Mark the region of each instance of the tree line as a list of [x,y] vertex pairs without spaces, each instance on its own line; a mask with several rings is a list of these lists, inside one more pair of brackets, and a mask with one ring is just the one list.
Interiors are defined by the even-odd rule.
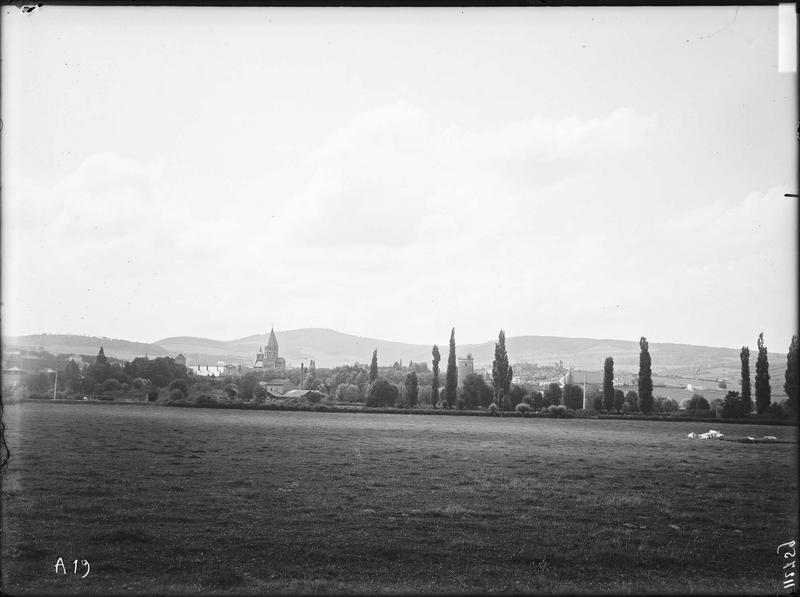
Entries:
[[[432,346],[430,370],[427,363],[411,363],[405,368],[396,363],[391,367],[378,367],[377,348],[373,353],[369,368],[359,365],[346,365],[328,369],[310,367],[303,379],[303,388],[317,391],[337,402],[365,403],[369,406],[414,408],[421,405],[449,409],[467,409],[488,408],[501,412],[562,406],[574,410],[586,408],[598,411],[639,412],[669,412],[679,409],[675,400],[653,395],[652,365],[647,338],[641,337],[637,389],[626,392],[614,387],[614,360],[610,355],[604,362],[602,387],[584,396],[581,385],[552,383],[542,389],[523,383],[513,383],[513,373],[506,347],[505,331],[500,330],[494,350],[490,386],[481,374],[469,373],[459,383],[456,352],[455,328],[451,332],[443,381],[440,368],[442,357],[438,345]],[[236,379],[228,378],[212,379],[188,375],[186,369],[169,357],[137,358],[125,363],[110,363],[101,346],[94,363],[82,370],[70,359],[58,373],[58,390],[76,394],[97,394],[127,391],[132,388],[152,395],[160,389],[177,390],[185,397],[193,385],[208,391],[218,386],[242,400],[264,400],[265,393],[259,382],[283,375],[298,387],[302,373],[298,370],[276,371],[251,371]],[[787,415],[797,417],[798,373],[798,335],[793,335],[788,352],[784,387],[788,400],[781,406],[772,402],[768,355],[763,332],[758,335],[754,384],[750,372],[750,351],[748,346],[741,347],[741,391],[729,391],[719,404],[722,417],[744,417],[750,414],[777,413],[785,409]],[[45,396],[53,390],[52,380],[46,373],[29,375],[27,383],[31,390]],[[710,404],[700,395],[694,395],[687,405],[689,409],[710,409]]]

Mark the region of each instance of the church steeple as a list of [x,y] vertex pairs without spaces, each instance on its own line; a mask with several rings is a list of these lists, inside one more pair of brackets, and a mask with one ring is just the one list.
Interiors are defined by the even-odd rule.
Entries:
[[277,354],[278,345],[276,337],[273,328],[271,328],[267,345],[267,350],[274,348]]
[[264,355],[265,367],[270,368],[276,368],[276,363],[279,353],[278,343],[273,329],[271,328]]

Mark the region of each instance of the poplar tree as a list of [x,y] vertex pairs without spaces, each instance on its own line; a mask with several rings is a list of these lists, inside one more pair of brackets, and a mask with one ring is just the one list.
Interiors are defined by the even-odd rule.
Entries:
[[741,367],[741,398],[742,408],[745,415],[749,415],[752,411],[752,406],[750,366],[750,354],[749,347],[743,346],[740,353]]
[[378,377],[377,351],[376,348],[373,353],[372,359],[370,367],[369,380],[371,384],[376,381]]
[[605,359],[604,366],[603,389],[603,406],[606,411],[612,411],[614,406],[614,399],[615,395],[613,382],[614,378],[614,363],[613,358],[609,356]]
[[434,409],[439,402],[439,363],[441,358],[438,346],[434,345],[432,349],[432,354],[433,358],[432,363],[433,372],[431,394],[431,404]]
[[416,371],[413,370],[407,374],[405,381],[406,396],[409,408],[414,408],[418,402],[418,381]]
[[503,329],[499,333],[498,341],[495,345],[495,352],[492,370],[492,376],[495,398],[498,408],[503,409],[502,398],[509,395],[511,382],[512,371],[509,365],[508,357],[505,342],[505,334]]
[[759,414],[767,411],[771,401],[771,390],[769,382],[768,359],[766,346],[764,345],[763,332],[760,332],[758,339],[758,354],[756,364],[755,386],[756,402],[756,409]]
[[649,352],[649,345],[646,337],[640,337],[640,353],[638,383],[639,410],[646,414],[652,410],[653,404],[653,388],[651,364],[651,358]]
[[800,357],[798,343],[798,337],[795,333],[792,338],[787,356],[787,366],[785,374],[785,379],[784,390],[788,398],[788,407],[792,414],[796,417],[798,413],[798,387],[800,379],[799,360]]
[[449,346],[449,352],[446,373],[444,393],[444,402],[448,408],[452,408],[456,401],[457,395],[457,385],[458,381],[457,376],[456,350],[455,341],[454,328],[452,328]]

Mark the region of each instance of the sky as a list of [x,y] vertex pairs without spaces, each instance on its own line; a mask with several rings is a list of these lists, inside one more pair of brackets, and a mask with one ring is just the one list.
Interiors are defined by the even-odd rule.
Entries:
[[148,342],[171,336],[198,336],[224,340],[275,330],[320,327],[403,343],[445,343],[453,326],[461,343],[483,342],[498,336],[543,335],[675,342],[726,347],[754,346],[761,330],[771,351],[785,351],[797,326],[797,200],[783,195],[797,192],[796,73],[778,72],[778,6],[546,8],[296,8],[42,7],[30,13],[5,5],[2,11],[2,331],[4,336],[47,332],[103,336]]

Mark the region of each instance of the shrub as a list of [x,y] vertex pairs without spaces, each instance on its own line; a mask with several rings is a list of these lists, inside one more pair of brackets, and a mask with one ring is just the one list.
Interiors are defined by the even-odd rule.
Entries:
[[498,412],[498,407],[496,403],[491,403],[488,407],[488,409],[487,409],[490,414],[494,415]]
[[120,383],[116,379],[110,378],[104,381],[102,385],[102,389],[103,393],[109,393],[117,391],[121,389]]
[[515,408],[516,412],[517,412],[525,416],[531,412],[531,406],[524,402],[520,402],[522,403],[517,404]]
[[133,379],[132,384],[133,388],[137,390],[141,390],[149,385],[149,380],[139,377]]
[[179,388],[173,388],[169,393],[169,399],[172,401],[183,401],[186,396]]
[[710,406],[708,402],[702,395],[698,394],[694,394],[688,401],[686,408],[688,410],[710,410]]
[[200,406],[214,406],[218,404],[216,400],[212,396],[206,395],[200,395],[194,402],[195,405]]
[[600,412],[605,412],[603,401],[603,396],[600,392],[593,395],[591,406],[594,410]]
[[558,417],[562,416],[567,413],[568,410],[566,406],[562,405],[550,405],[547,409],[548,412]]
[[154,390],[150,390],[147,394],[147,400],[150,402],[154,402],[158,400],[159,394],[157,390],[153,389]]
[[172,381],[169,385],[169,390],[180,390],[184,396],[188,395],[188,388],[185,380],[180,378]]
[[712,418],[716,416],[716,413],[708,409],[704,409],[686,409],[685,414],[688,416],[698,418]]

